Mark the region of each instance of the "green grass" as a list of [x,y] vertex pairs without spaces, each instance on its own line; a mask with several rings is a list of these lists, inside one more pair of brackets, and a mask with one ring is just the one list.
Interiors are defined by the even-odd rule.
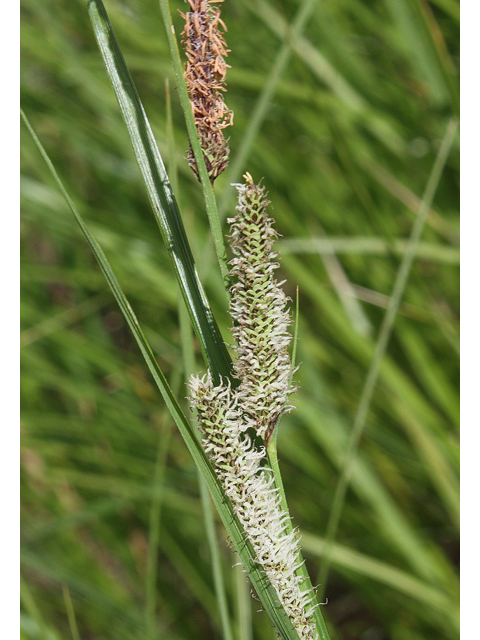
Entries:
[[[230,169],[215,184],[221,221],[233,214],[233,181],[246,170],[266,184],[282,241],[282,275],[291,298],[300,290],[297,411],[283,418],[278,438],[279,461],[290,511],[303,534],[308,568],[313,579],[320,573],[333,498],[382,322],[440,143],[457,108],[458,3],[442,1],[425,8],[420,2],[249,2],[225,0],[222,16],[228,26],[229,64],[227,105],[235,111]],[[22,638],[82,638],[225,638],[230,623],[235,640],[274,638],[270,621],[250,597],[219,519],[208,534],[196,468],[156,389],[104,279],[28,133],[23,128],[22,149]],[[331,551],[324,614],[332,639],[456,638],[458,634],[458,142],[455,138],[433,200],[378,374]],[[125,127],[97,47],[84,0],[22,1],[22,105],[80,213],[101,245],[183,410],[187,412],[184,362],[176,276],[150,208]],[[170,176],[201,281],[224,340],[230,341],[225,296],[201,189],[183,160],[188,142],[159,5],[154,0],[111,0],[105,4],[162,154],[178,171],[177,182]],[[171,10],[177,34],[181,31],[182,2],[174,2]],[[172,125],[168,135],[165,78],[169,78]],[[229,623],[218,607],[222,577]],[[201,348],[195,342],[194,369],[202,370]],[[220,555],[213,576],[212,549]]]

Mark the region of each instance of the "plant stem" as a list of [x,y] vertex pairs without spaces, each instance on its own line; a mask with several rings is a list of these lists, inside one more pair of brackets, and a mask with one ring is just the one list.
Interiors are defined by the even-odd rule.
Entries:
[[72,637],[72,640],[80,640],[80,638],[76,621],[75,614],[68,586],[65,583],[62,588],[69,624]]
[[[283,482],[280,471],[277,452],[277,439],[279,423],[277,423],[267,448],[267,457],[268,461],[267,465],[271,468],[274,474],[275,482],[275,486],[278,490],[281,498],[281,506],[283,511],[289,514]],[[294,374],[297,354],[299,319],[299,295],[297,287],[295,321],[292,360],[292,372],[290,382],[291,383]],[[317,607],[314,612],[317,628],[321,639],[325,640],[329,640],[329,636],[321,610]],[[305,590],[312,588],[311,580],[300,551],[298,561],[303,563],[297,571],[297,575],[301,575],[305,578],[304,585]],[[287,536],[293,529],[292,520],[288,520],[287,529]]]
[[160,232],[175,270],[176,276],[186,303],[195,332],[205,359],[209,364],[216,379],[230,376],[231,359],[210,308],[202,286],[199,280],[197,270],[185,232],[183,222],[157,145],[150,125],[120,48],[102,0],[88,0],[87,6],[94,33],[122,113]]
[[235,565],[234,570],[236,581],[237,605],[237,622],[238,636],[239,640],[253,640],[252,625],[251,599],[250,590],[247,578],[242,565],[240,564]]

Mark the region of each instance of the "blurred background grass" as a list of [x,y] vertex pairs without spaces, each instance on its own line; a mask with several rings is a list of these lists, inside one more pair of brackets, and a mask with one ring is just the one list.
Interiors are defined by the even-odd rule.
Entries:
[[[230,169],[215,182],[222,216],[233,214],[232,183],[246,170],[266,184],[282,241],[282,278],[291,297],[300,289],[299,390],[294,401],[299,409],[283,420],[279,436],[279,456],[291,513],[302,532],[302,543],[313,582],[320,568],[326,525],[347,442],[382,318],[425,185],[448,122],[458,109],[459,4],[454,0],[322,0],[306,15],[307,2],[226,0],[222,10],[230,48],[227,105],[235,111]],[[22,142],[22,638],[38,638],[221,638],[221,631],[195,467],[156,390],[100,272],[26,130]],[[326,589],[329,604],[322,609],[334,639],[409,640],[458,637],[458,270],[458,141],[445,167],[381,370],[332,555],[333,566]],[[22,104],[70,192],[108,256],[178,397],[186,396],[181,355],[177,289],[173,273],[151,212],[121,115],[95,43],[83,0],[22,0]],[[183,158],[188,144],[156,0],[108,0],[106,6],[165,159],[173,156],[178,169],[177,196],[201,277],[226,341],[229,324],[200,189]],[[246,597],[243,576],[217,525],[230,610],[237,640],[274,638],[268,618]],[[175,147],[169,153],[165,77],[170,79]],[[152,590],[152,562],[159,568]],[[181,17],[174,15],[177,33],[182,29]]]

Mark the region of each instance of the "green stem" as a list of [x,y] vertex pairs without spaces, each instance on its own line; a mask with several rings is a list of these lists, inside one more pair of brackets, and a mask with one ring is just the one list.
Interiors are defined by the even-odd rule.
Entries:
[[[299,637],[279,599],[277,594],[267,575],[256,561],[256,555],[234,510],[231,502],[226,495],[217,476],[190,423],[186,418],[171,389],[159,365],[134,313],[119,284],[101,247],[89,231],[59,177],[51,161],[22,110],[21,116],[42,156],[73,214],[101,269],[142,354],[150,372],[196,464],[206,481],[215,505],[223,523],[246,569],[250,579],[261,600],[264,607],[277,628],[280,635],[284,640],[299,640]],[[96,4],[99,0],[90,0]]]
[[211,367],[215,380],[230,376],[231,359],[210,308],[198,276],[197,270],[185,232],[183,222],[159,151],[144,109],[123,56],[102,0],[86,0],[87,7],[93,30],[122,113],[158,226],[170,257],[204,357]]
[[[391,241],[378,237],[357,236],[353,237],[325,237],[295,238],[281,240],[278,244],[279,251],[283,254],[309,254],[317,253],[321,255],[331,255],[340,254],[386,256],[390,254],[399,255],[404,255],[408,245],[408,240],[400,239],[395,239]],[[458,265],[460,261],[460,252],[458,247],[452,247],[430,242],[420,242],[417,247],[416,258],[441,263]]]
[[[213,576],[217,602],[219,610],[224,640],[233,640],[221,563],[221,559],[215,529],[215,523],[213,510],[206,483],[199,471],[198,476],[203,516],[212,563]],[[180,297],[178,306],[181,344],[185,380],[195,371],[195,358],[191,325],[189,319],[188,312],[182,299]],[[167,138],[169,146],[169,171],[173,185],[176,185],[178,180],[174,152],[175,147],[171,108],[171,104],[169,87],[167,81]]]
[[[279,467],[277,454],[276,437],[272,437],[268,446],[267,453],[267,464],[273,471],[275,479],[275,485],[278,490],[281,497],[281,503],[282,511],[289,514],[284,487]],[[320,640],[330,640],[330,638],[324,619],[319,607],[317,607],[314,612],[313,616],[315,619],[317,630]],[[298,558],[298,562],[302,563],[295,573],[301,575],[304,579],[302,586],[304,591],[312,590],[312,583],[302,555],[301,551],[299,551]],[[288,519],[285,534],[287,535],[293,531],[292,519]]]
[[71,599],[70,592],[68,587],[65,583],[62,588],[69,624],[72,637],[72,640],[80,640],[80,636],[78,630],[73,604]]
[[[146,635],[149,640],[156,640],[156,609],[158,562],[158,552],[160,541],[160,531],[163,491],[167,457],[173,424],[165,412],[162,416],[162,430],[159,438],[153,485],[154,491],[151,504],[149,518],[149,537],[145,592],[145,613]],[[167,119],[166,133],[168,148],[169,175],[173,192],[176,193],[177,177],[174,154],[174,144],[169,83],[166,78],[166,109]],[[176,374],[175,381],[172,386],[176,395],[180,389],[181,378]]]
[[215,590],[220,616],[222,631],[224,640],[233,640],[233,637],[229,613],[225,586],[218,540],[215,529],[215,520],[211,501],[206,484],[199,473],[199,481],[202,509],[204,517],[204,521],[211,558]]
[[253,640],[252,619],[251,602],[250,587],[242,565],[238,563],[234,568],[236,580],[237,606],[237,622],[238,636],[239,640]]
[[50,640],[52,635],[41,613],[29,588],[22,575],[20,575],[20,592],[21,604],[32,620],[34,620],[37,626],[37,637],[44,640]]
[[170,178],[171,187],[174,194],[178,193],[178,175],[175,154],[175,143],[173,123],[171,97],[169,78],[165,78],[166,102],[166,132],[168,151],[168,174]]

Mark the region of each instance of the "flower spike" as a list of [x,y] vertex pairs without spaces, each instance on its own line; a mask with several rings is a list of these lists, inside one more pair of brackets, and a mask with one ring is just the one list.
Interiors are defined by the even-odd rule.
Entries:
[[202,444],[210,459],[256,554],[256,558],[268,577],[301,640],[318,640],[315,623],[312,619],[314,594],[312,589],[304,588],[304,577],[298,575],[300,551],[298,531],[291,530],[289,513],[284,509],[273,471],[268,465],[266,447],[281,414],[291,409],[287,402],[295,387],[291,384],[292,366],[288,352],[291,336],[287,331],[292,319],[286,309],[288,299],[273,275],[278,265],[273,247],[278,235],[266,211],[268,203],[264,187],[255,184],[249,173],[244,175],[245,183],[235,185],[238,195],[237,217],[228,220],[232,224],[231,245],[234,255],[230,275],[237,280],[231,289],[230,312],[234,321],[232,332],[236,341],[237,361],[234,365],[234,375],[241,383],[233,390],[229,382],[214,386],[210,370],[203,378],[192,376],[189,383],[191,404],[197,411],[203,438]]
[[234,509],[256,554],[256,559],[267,575],[301,640],[318,640],[314,623],[311,619],[313,590],[302,590],[303,577],[298,575],[299,538],[297,530],[289,532],[287,524],[290,517],[282,508],[280,495],[274,484],[273,470],[265,466],[265,448],[257,449],[247,431],[253,423],[242,407],[242,397],[228,385],[221,384],[214,388],[211,374],[207,373],[202,379],[197,376],[190,378],[191,403],[197,410],[204,436],[203,445],[222,483],[225,493],[231,501]]
[[236,349],[238,360],[234,366],[235,376],[241,380],[239,391],[244,395],[246,412],[255,417],[257,434],[268,443],[281,413],[292,409],[286,402],[297,387],[291,384],[292,366],[288,350],[292,337],[288,330],[292,320],[287,308],[288,298],[274,277],[274,271],[280,266],[275,260],[278,254],[272,250],[279,235],[273,227],[273,219],[267,216],[266,209],[270,203],[266,196],[265,188],[255,184],[249,172],[244,177],[246,184],[235,184],[238,195],[237,216],[228,220],[231,225],[231,246],[235,257],[231,262],[230,277],[238,279],[231,289],[232,296],[230,311],[235,324],[232,331],[237,344]]
[[[225,84],[226,71],[229,66],[224,59],[229,51],[220,28],[226,31],[226,27],[220,17],[220,8],[212,6],[224,0],[188,0],[192,11],[181,14],[185,21],[185,27],[182,34],[182,43],[185,49],[187,60],[184,76],[196,126],[204,156],[208,174],[212,183],[228,164],[229,150],[228,141],[224,138],[223,129],[233,124],[233,112],[229,110],[224,102],[222,92],[226,91]],[[188,153],[189,165],[199,180],[198,170],[191,146]]]

